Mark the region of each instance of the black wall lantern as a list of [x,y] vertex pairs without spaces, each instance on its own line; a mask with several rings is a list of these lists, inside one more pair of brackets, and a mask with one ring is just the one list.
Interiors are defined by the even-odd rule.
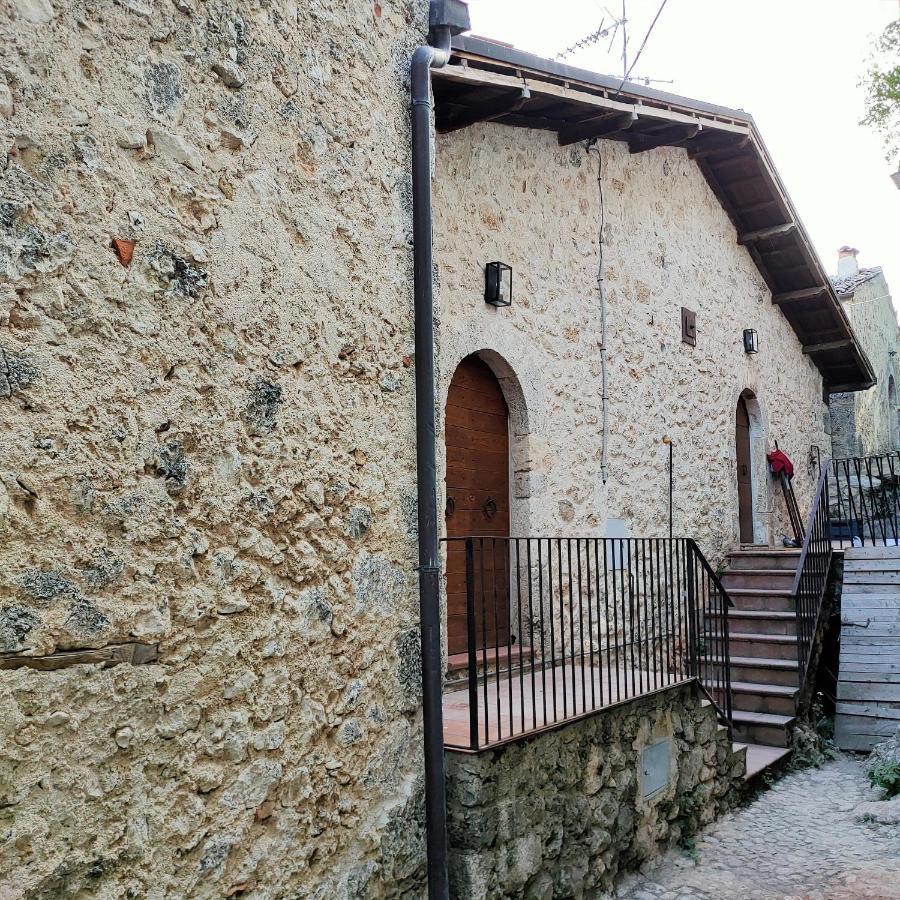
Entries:
[[758,339],[758,334],[756,330],[752,329],[743,329],[743,341],[745,352],[748,354],[755,354],[759,352]]
[[492,262],[487,264],[485,272],[485,302],[496,307],[509,307],[512,302],[512,270],[510,266],[500,262]]

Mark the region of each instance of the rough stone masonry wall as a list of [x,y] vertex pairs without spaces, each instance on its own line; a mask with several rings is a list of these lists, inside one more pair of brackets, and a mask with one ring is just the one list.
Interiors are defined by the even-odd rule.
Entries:
[[[496,897],[548,900],[553,897],[590,898],[613,888],[616,878],[712,820],[736,802],[744,770],[744,755],[734,754],[726,729],[720,729],[712,705],[702,705],[695,685],[691,684],[614,708],[532,739],[476,756],[448,752],[448,808],[451,849],[451,893],[461,900]],[[641,750],[664,739],[673,741],[668,782],[662,790],[645,798],[641,782]]]
[[0,0],[0,639],[0,652],[36,655],[134,641],[159,646],[155,665],[0,671],[0,897],[395,897],[421,885],[423,860],[415,537],[407,70],[409,53],[425,31],[425,4],[411,0]]
[[[807,462],[812,444],[829,451],[820,376],[777,307],[745,248],[737,246],[735,230],[695,164],[682,149],[661,148],[632,156],[624,143],[602,141],[603,252],[608,302],[610,423],[609,480],[604,488],[600,474],[601,439],[600,308],[597,282],[601,220],[598,154],[581,145],[559,148],[555,134],[488,124],[439,137],[435,185],[435,239],[440,278],[440,373],[444,397],[455,367],[465,355],[484,349],[502,378],[512,410],[514,479],[513,530],[521,534],[604,534],[608,517],[625,519],[631,536],[660,537],[668,534],[668,459],[662,436],[675,439],[675,534],[696,537],[709,558],[720,559],[737,539],[735,409],[742,389],[754,390],[761,406],[761,435],[753,458],[760,490],[755,501],[763,538],[778,542],[789,530],[782,500],[765,472],[764,450],[776,440],[797,464],[795,486],[804,515],[816,479]],[[497,259],[513,266],[513,306],[498,310],[483,303],[484,264]],[[680,307],[697,312],[697,346],[681,343]],[[760,354],[750,357],[743,351],[742,330],[751,327],[759,332]]]
[[[878,383],[868,391],[834,395],[831,402],[833,429],[834,453],[836,457],[868,456],[900,449],[900,422],[897,411],[900,388],[900,344],[896,314],[885,277],[880,274],[857,286],[852,296],[843,298],[843,304],[859,342],[874,368]],[[889,398],[889,387],[892,375],[894,380],[894,396]]]

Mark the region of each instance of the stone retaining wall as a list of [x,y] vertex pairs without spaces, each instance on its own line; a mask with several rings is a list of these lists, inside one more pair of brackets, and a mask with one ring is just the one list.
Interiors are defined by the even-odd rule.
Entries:
[[[692,683],[625,704],[534,738],[477,755],[448,752],[448,808],[451,849],[451,895],[460,898],[513,898],[596,897],[598,891],[610,889],[620,873],[638,866],[731,807],[737,799],[745,765],[743,752],[735,755],[726,731],[719,727],[713,706],[702,700],[699,688]],[[640,758],[644,747],[671,740],[668,783],[644,800]]]

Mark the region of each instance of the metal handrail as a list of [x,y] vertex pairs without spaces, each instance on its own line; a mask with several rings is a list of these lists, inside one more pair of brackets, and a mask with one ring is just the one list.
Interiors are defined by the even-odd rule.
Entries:
[[801,689],[804,684],[814,640],[818,632],[832,556],[832,547],[828,506],[828,478],[830,466],[827,461],[821,470],[808,520],[805,536],[795,577],[791,587],[797,616],[798,657]]
[[829,509],[829,518],[834,510],[838,516],[832,519],[832,537],[840,546],[893,545],[900,542],[900,450],[866,457],[835,458],[829,465],[829,493],[836,505]]
[[468,682],[453,702],[463,702],[469,713],[468,729],[446,745],[476,751],[554,727],[611,706],[695,679],[728,723],[732,713],[728,618],[731,599],[695,541],[683,538],[504,537],[487,535],[446,538],[443,542],[448,557],[447,608],[457,625],[449,653],[460,657],[456,672]]
[[702,551],[697,543],[694,539],[688,539],[697,553],[698,558],[717,588],[724,595],[727,600],[729,608],[733,608],[735,605],[728,594],[726,588],[722,585],[719,577],[706,559]]
[[796,596],[801,580],[802,573],[814,536],[810,527],[814,521],[826,492],[826,487],[830,465],[826,462],[822,468],[818,479],[813,503],[808,518],[808,524],[801,551],[800,560],[792,587],[792,593]]

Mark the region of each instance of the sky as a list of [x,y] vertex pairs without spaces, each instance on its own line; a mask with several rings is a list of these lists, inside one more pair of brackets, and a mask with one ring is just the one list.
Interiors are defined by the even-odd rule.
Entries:
[[[900,11],[899,0],[668,0],[631,75],[660,79],[652,87],[750,112],[828,273],[836,273],[838,247],[847,243],[859,249],[860,266],[882,266],[895,296],[900,297],[900,191],[893,185],[879,138],[859,122],[864,114],[864,89],[858,85],[866,70],[872,40]],[[473,34],[490,37],[550,58],[621,14],[621,0],[469,0]],[[622,75],[621,39],[609,50],[609,39],[566,57],[565,62],[605,74]],[[662,0],[626,0],[629,59],[633,59]]]

